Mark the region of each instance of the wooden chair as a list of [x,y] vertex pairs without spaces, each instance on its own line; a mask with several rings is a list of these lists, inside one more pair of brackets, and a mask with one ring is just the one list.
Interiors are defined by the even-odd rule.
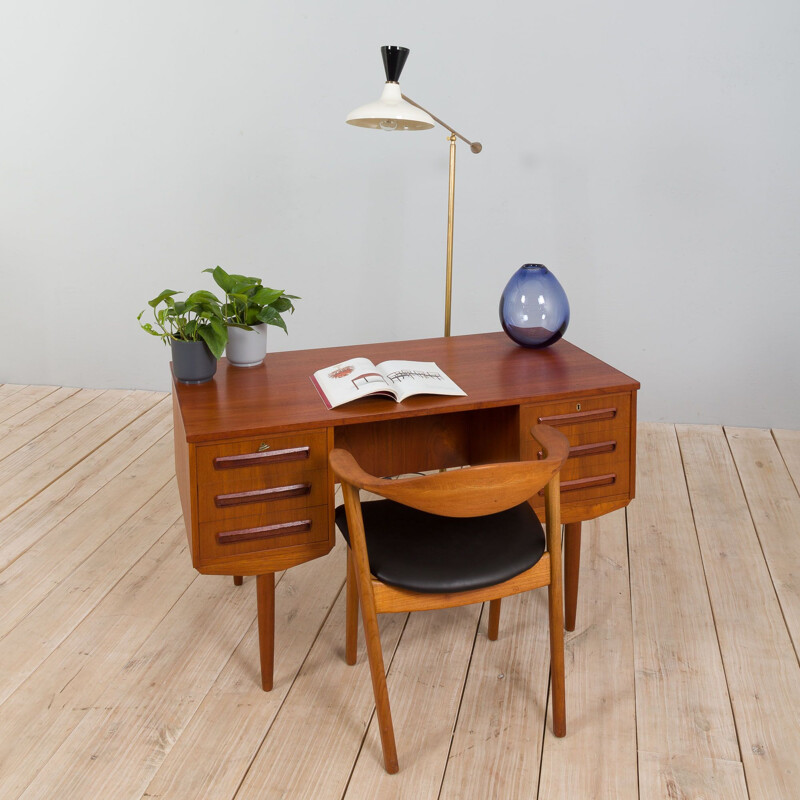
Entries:
[[[348,543],[345,661],[352,665],[356,662],[358,604],[362,615],[386,772],[398,772],[398,762],[376,614],[443,608],[490,601],[488,635],[493,641],[498,635],[501,598],[548,585],[554,735],[561,737],[566,733],[565,702],[559,470],[569,455],[568,439],[554,429],[539,424],[530,431],[541,447],[544,458],[538,461],[500,463],[395,480],[378,478],[365,472],[347,450],[333,449],[329,462],[341,482],[345,503],[336,510],[336,522]],[[547,537],[528,500],[544,488]],[[381,495],[384,500],[360,504],[359,488]]]

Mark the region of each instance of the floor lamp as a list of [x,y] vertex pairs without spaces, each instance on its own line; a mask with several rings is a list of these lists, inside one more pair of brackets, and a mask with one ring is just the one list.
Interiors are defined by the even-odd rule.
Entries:
[[378,100],[355,109],[346,118],[347,123],[355,126],[390,131],[432,129],[436,122],[450,132],[449,140],[450,144],[448,211],[444,335],[450,336],[454,210],[456,138],[460,139],[470,146],[472,153],[481,153],[482,145],[478,142],[471,142],[451,127],[400,92],[399,78],[410,51],[404,47],[384,45],[381,49],[386,76],[386,83],[381,96]]

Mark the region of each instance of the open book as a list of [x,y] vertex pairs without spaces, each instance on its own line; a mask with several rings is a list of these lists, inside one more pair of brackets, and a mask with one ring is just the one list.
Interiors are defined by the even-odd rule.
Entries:
[[435,363],[395,360],[385,361],[377,365],[364,358],[356,358],[316,371],[311,378],[328,410],[359,398],[374,395],[384,395],[400,402],[413,395],[424,394],[462,396],[467,394],[441,371]]

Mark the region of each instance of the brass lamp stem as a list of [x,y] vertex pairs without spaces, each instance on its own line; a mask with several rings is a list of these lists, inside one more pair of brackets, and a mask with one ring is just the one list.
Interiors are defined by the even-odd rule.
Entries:
[[456,150],[456,135],[453,131],[449,137],[450,145],[449,173],[448,214],[446,262],[445,314],[444,329],[444,337],[450,337],[451,317],[452,269],[454,220],[455,174]]
[[401,95],[405,101],[427,113],[432,119],[450,132],[449,188],[446,269],[445,310],[444,337],[449,337],[451,325],[452,264],[454,219],[455,168],[456,148],[456,136],[468,144],[472,152],[478,154],[482,149],[481,142],[471,142],[440,119],[423,107],[405,95]]

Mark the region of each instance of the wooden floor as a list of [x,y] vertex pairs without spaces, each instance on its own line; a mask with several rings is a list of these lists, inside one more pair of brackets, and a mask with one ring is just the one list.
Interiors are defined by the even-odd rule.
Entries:
[[190,564],[173,471],[169,398],[156,393],[3,385],[0,396],[0,797],[119,800],[145,798],[348,798],[495,798],[796,800],[800,795],[800,432],[643,424],[639,429],[637,500],[627,509],[585,526],[577,627],[566,639],[567,738],[554,739],[548,714],[548,654],[545,589],[504,602],[500,639],[486,640],[486,609],[476,607],[380,618],[401,770],[390,777],[382,769],[363,642],[356,667],[343,664],[343,553],[341,543],[330,556],[283,573],[276,590],[277,628],[275,690],[264,694],[259,686],[254,578],[235,588],[230,578],[197,576]]

